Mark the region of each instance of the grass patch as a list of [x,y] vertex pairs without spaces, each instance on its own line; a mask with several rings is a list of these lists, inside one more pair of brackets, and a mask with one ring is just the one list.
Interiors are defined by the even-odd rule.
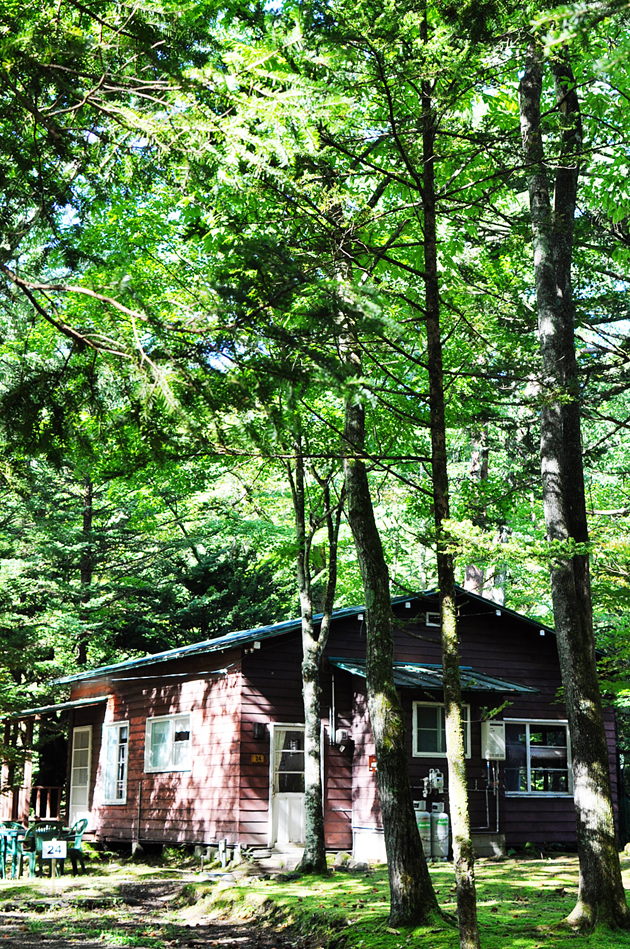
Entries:
[[[459,949],[457,928],[440,921],[428,927],[389,927],[389,893],[386,869],[380,868],[366,873],[338,872],[318,878],[268,879],[244,875],[240,882],[201,881],[195,872],[185,884],[181,873],[162,866],[114,863],[101,865],[101,874],[62,878],[52,884],[50,878],[4,882],[0,888],[0,912],[9,913],[3,925],[38,936],[58,947],[90,940],[106,947],[139,947],[165,949],[190,945],[191,929],[201,932],[212,917],[264,926],[279,934],[290,926],[297,939],[289,941],[327,949]],[[479,917],[483,949],[630,949],[630,933],[601,929],[588,936],[578,936],[561,927],[562,920],[572,910],[577,897],[578,865],[575,856],[560,855],[545,859],[480,860],[477,867]],[[456,907],[452,865],[434,864],[430,870],[441,908],[452,915]],[[621,857],[626,887],[630,889],[630,858]],[[149,890],[153,895],[145,905],[143,901]]]
[[[214,894],[202,897],[206,912],[243,918],[265,918],[276,926],[280,919],[303,935],[315,936],[320,946],[350,949],[402,949],[420,945],[432,949],[457,949],[459,942],[457,928],[439,923],[426,927],[390,927],[388,922],[389,896],[386,869],[378,869],[368,874],[335,873],[327,877],[304,878],[293,881],[259,880],[214,890]],[[597,949],[630,949],[630,933],[602,928],[585,937],[562,929],[561,922],[574,906],[577,895],[578,873],[577,859],[571,855],[545,859],[506,860],[502,861],[480,860],[477,869],[479,922],[483,949]],[[440,864],[431,866],[431,874],[441,908],[454,914],[456,907],[452,865]],[[626,887],[630,884],[630,861],[624,859]]]

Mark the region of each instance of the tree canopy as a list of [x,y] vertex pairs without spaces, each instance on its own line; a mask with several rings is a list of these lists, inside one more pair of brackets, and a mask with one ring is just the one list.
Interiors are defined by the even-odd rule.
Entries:
[[[623,657],[627,518],[625,481],[627,212],[624,44],[626,10],[609,8],[586,30],[583,15],[488,4],[481,10],[428,7],[431,42],[420,39],[421,8],[410,5],[404,17],[341,3],[323,13],[316,5],[262,9],[155,8],[151,14],[123,6],[34,8],[3,36],[4,247],[2,432],[7,495],[25,517],[27,503],[42,511],[53,502],[57,470],[76,482],[66,495],[80,509],[81,484],[91,477],[98,497],[107,493],[117,525],[135,523],[123,509],[135,491],[189,505],[208,464],[221,484],[222,503],[273,509],[279,562],[286,562],[286,506],[276,464],[283,460],[272,407],[287,384],[318,436],[313,457],[339,456],[340,406],[351,386],[373,404],[366,445],[380,523],[396,590],[431,585],[435,578],[430,490],[428,387],[423,304],[422,185],[417,170],[420,77],[430,76],[436,105],[436,176],[450,482],[451,534],[461,580],[468,561],[485,566],[488,592],[500,574],[508,604],[548,619],[544,532],[535,451],[540,400],[531,263],[515,97],[527,31],[538,30],[552,57],[559,43],[571,43],[585,126],[574,266],[587,492],[590,508],[596,619],[610,652]],[[361,378],[349,377],[337,352],[336,305],[342,292],[360,317]],[[361,596],[347,532],[340,578],[340,603]],[[58,509],[40,530],[44,545],[72,548]],[[549,97],[544,136],[550,168],[561,144],[558,116]],[[190,530],[164,500],[164,514],[183,548]],[[154,509],[142,524],[149,548],[162,525]],[[177,614],[164,569],[164,599],[153,615]],[[63,599],[69,625],[77,624],[77,596]],[[173,627],[197,629],[184,608]],[[267,527],[244,543],[252,558]],[[175,460],[184,455],[189,483]],[[98,536],[102,560],[108,542]]]
[[[364,469],[392,593],[445,585],[443,565],[483,594],[550,622],[553,608],[548,575],[563,558],[591,557],[594,624],[603,658],[602,682],[622,708],[627,699],[627,580],[630,569],[630,510],[626,472],[630,358],[627,287],[630,277],[628,10],[625,2],[553,7],[500,0],[455,5],[437,0],[404,3],[158,3],[66,2],[3,6],[0,16],[0,304],[1,609],[4,703],[11,708],[56,674],[140,652],[154,651],[295,615],[306,587],[314,603],[323,602],[330,555],[326,505],[344,500],[342,465]],[[569,155],[576,176],[568,267],[575,322],[575,373],[569,386],[548,372],[541,326],[543,228],[536,230],[533,172],[555,181],[557,205]],[[588,529],[578,539],[550,532],[537,452],[551,410],[572,403],[579,419]],[[334,544],[338,606],[363,599],[361,556],[349,505]],[[523,81],[534,48],[541,74],[538,152],[522,147]],[[442,441],[436,449],[435,372],[439,348]],[[295,531],[296,489],[301,484],[303,523]],[[436,491],[438,460],[443,459],[441,506]],[[580,100],[579,136],[572,101]]]

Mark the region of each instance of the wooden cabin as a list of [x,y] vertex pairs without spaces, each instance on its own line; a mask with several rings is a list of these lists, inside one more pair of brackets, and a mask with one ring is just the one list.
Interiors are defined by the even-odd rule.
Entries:
[[[300,845],[304,835],[304,719],[301,692],[301,634],[298,620],[226,635],[213,640],[96,669],[59,680],[70,687],[69,701],[52,708],[25,710],[23,721],[64,707],[69,717],[67,821],[88,817],[90,830],[103,842],[237,843],[257,848]],[[465,738],[472,828],[478,852],[489,853],[524,844],[573,844],[575,840],[570,744],[564,707],[557,694],[561,684],[554,631],[481,597],[458,590],[462,689],[466,721]],[[359,859],[385,859],[374,749],[367,711],[365,684],[365,610],[360,606],[336,611],[322,670],[322,746],[326,844],[330,850],[351,850]],[[394,600],[395,675],[407,721],[409,771],[414,799],[431,811],[433,804],[449,806],[444,741],[439,616],[435,592]],[[614,714],[606,713],[613,794],[618,794]]]

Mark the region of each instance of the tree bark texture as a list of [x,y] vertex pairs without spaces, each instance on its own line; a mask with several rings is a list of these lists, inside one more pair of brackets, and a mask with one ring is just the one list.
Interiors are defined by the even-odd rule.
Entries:
[[[378,784],[390,889],[390,924],[395,925],[410,925],[430,922],[440,913],[415,817],[409,775],[403,710],[395,686],[393,668],[394,645],[393,640],[389,572],[374,514],[365,459],[365,411],[360,384],[362,372],[361,356],[354,318],[346,316],[342,303],[338,313],[338,347],[350,384],[344,407],[343,461],[346,514],[352,533],[362,579],[366,612],[366,684],[368,711],[376,750]],[[342,213],[336,208],[334,213],[339,225],[332,253],[339,258],[345,239]],[[336,266],[342,296],[344,279],[349,275],[345,256]]]
[[554,618],[571,741],[572,767],[580,872],[578,901],[567,922],[585,930],[600,922],[630,928],[630,917],[622,884],[616,843],[607,747],[596,666],[588,554],[582,548],[573,554],[571,544],[585,545],[588,541],[580,426],[580,399],[574,335],[574,311],[571,280],[574,223],[582,136],[579,102],[568,58],[564,53],[551,63],[558,107],[563,121],[562,149],[555,176],[554,203],[552,208],[542,139],[541,100],[543,85],[543,62],[534,43],[530,45],[520,88],[520,112],[523,153],[528,172],[528,181],[542,371],[541,424],[541,465],[544,513],[548,540],[560,545],[549,566]]
[[454,571],[453,559],[444,546],[444,523],[449,517],[449,486],[448,477],[439,291],[434,163],[434,126],[430,84],[426,81],[422,82],[423,113],[423,200],[424,222],[425,298],[432,455],[432,479],[437,547],[437,573],[440,601],[443,680],[448,773],[449,806],[452,829],[454,866],[456,884],[460,949],[478,949],[479,945],[473,846],[471,840],[464,747]]
[[[84,480],[82,519],[82,550],[80,560],[80,583],[81,589],[79,614],[82,621],[87,624],[88,616],[88,608],[91,597],[91,588],[93,573],[93,540],[92,536],[93,518],[93,483],[89,476]],[[77,661],[79,665],[87,665],[87,632],[83,627],[77,645]]]
[[305,848],[298,870],[303,873],[325,873],[327,869],[321,774],[321,737],[320,672],[322,655],[327,641],[335,594],[337,570],[337,541],[340,519],[340,508],[335,519],[330,508],[330,492],[326,482],[321,484],[329,541],[328,578],[323,616],[318,633],[313,622],[313,598],[310,563],[311,546],[313,530],[307,530],[307,519],[304,462],[300,438],[296,442],[295,471],[288,470],[293,499],[297,548],[297,571],[302,633],[302,684],[305,730]]
[[302,671],[302,685],[304,708],[305,734],[305,848],[298,870],[303,873],[325,873],[327,869],[326,860],[321,773],[321,748],[320,669],[321,653],[311,619],[302,610],[302,640],[303,648]]
[[377,772],[391,895],[390,920],[391,925],[416,924],[428,921],[438,908],[415,818],[409,777],[403,711],[394,685],[392,618],[388,570],[373,510],[366,467],[361,457],[365,441],[365,408],[351,394],[345,402],[345,452],[344,465],[348,518],[353,535],[363,582],[367,616],[366,670],[369,715],[376,748]]
[[[488,465],[489,451],[487,443],[487,431],[485,428],[478,434],[473,435],[473,446],[470,469],[470,479],[475,487],[481,487],[488,478]],[[479,595],[484,595],[485,570],[473,564],[467,564],[465,570],[464,589]],[[473,523],[478,526],[485,527],[486,523],[486,503],[480,504],[478,498],[474,506]]]

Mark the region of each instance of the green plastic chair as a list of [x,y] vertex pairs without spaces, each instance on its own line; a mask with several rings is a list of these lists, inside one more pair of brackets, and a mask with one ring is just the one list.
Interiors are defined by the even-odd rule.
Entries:
[[75,822],[70,829],[69,833],[64,834],[64,838],[67,842],[67,851],[68,857],[71,861],[73,875],[77,874],[77,860],[80,864],[82,873],[85,873],[85,862],[84,855],[82,851],[82,839],[88,824],[88,820],[84,818]]
[[3,881],[6,875],[6,864],[7,842],[7,836],[2,832],[3,828],[0,827],[0,877]]
[[[42,844],[46,840],[63,839],[64,826],[62,821],[52,820],[48,821],[39,821],[27,828],[21,847],[22,853],[20,861],[20,877],[22,873],[23,858],[28,855],[29,865],[29,874],[31,878],[35,876],[36,871],[39,867],[39,874],[43,874]],[[59,860],[60,874],[64,872],[63,860]]]
[[11,866],[11,877],[15,879],[20,865],[22,840],[26,832],[25,828],[20,822],[14,821],[2,821],[0,824],[0,874],[2,879],[6,879],[6,865],[8,861]]

